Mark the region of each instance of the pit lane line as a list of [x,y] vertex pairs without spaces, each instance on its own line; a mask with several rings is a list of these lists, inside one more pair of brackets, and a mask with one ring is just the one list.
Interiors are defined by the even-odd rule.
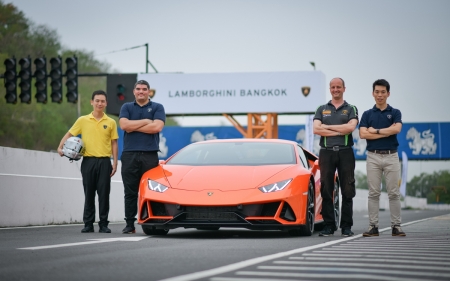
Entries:
[[[233,271],[260,263],[275,259],[316,249],[319,248],[323,248],[332,245],[344,242],[349,241],[362,237],[362,233],[351,237],[345,238],[316,245],[307,247],[300,248],[284,252],[251,259],[228,265],[208,270],[163,279],[159,281],[190,281],[230,272]],[[408,225],[414,224],[436,218],[437,217],[433,217],[410,222],[402,224],[402,227]],[[383,232],[391,229],[391,227],[387,227],[378,231]]]

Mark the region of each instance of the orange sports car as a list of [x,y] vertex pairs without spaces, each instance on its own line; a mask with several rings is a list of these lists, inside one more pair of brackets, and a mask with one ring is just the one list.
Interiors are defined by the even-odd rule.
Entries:
[[[321,213],[322,199],[320,193],[320,173],[317,156],[309,152],[293,141],[274,139],[223,139],[199,142],[188,145],[164,161],[160,160],[160,165],[146,172],[140,182],[138,206],[138,222],[147,235],[166,235],[171,228],[195,228],[201,230],[217,230],[221,228],[244,228],[254,230],[277,230],[286,231],[293,236],[310,236],[314,231],[323,227],[323,219]],[[336,177],[334,202],[337,228],[339,221],[339,201],[338,192],[339,184]]]

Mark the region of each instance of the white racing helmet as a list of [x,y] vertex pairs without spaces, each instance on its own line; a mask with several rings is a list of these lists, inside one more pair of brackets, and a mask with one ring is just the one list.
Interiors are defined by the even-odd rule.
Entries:
[[65,142],[63,146],[62,153],[63,151],[64,156],[68,157],[71,161],[75,160],[76,161],[80,160],[84,153],[85,149],[83,141],[78,137],[69,137]]

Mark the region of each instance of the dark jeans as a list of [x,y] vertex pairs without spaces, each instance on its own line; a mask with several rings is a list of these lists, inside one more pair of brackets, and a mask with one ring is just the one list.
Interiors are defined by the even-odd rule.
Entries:
[[82,177],[85,196],[85,200],[83,218],[85,225],[93,225],[95,218],[95,194],[97,191],[99,206],[99,226],[107,226],[109,222],[108,220],[111,183],[111,179],[112,165],[109,157],[83,157],[81,168]]
[[355,196],[355,181],[354,177],[355,163],[355,159],[353,149],[350,148],[337,151],[321,149],[319,153],[319,165],[321,173],[321,195],[323,200],[322,211],[322,215],[326,225],[334,226],[335,222],[333,202],[334,178],[336,170],[337,168],[342,197],[341,213],[340,228],[350,228],[353,224],[353,199]]
[[122,167],[121,169],[122,179],[124,186],[125,215],[125,219],[128,225],[133,225],[136,219],[138,194],[140,181],[143,174],[147,171],[159,165],[159,161],[157,151],[145,152],[141,151],[137,152],[123,152],[121,157]]

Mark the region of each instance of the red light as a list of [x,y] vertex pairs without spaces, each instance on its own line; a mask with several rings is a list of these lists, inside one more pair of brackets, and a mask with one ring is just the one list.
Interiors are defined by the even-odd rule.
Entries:
[[125,99],[125,95],[121,94],[118,94],[118,97],[119,101],[124,101]]

